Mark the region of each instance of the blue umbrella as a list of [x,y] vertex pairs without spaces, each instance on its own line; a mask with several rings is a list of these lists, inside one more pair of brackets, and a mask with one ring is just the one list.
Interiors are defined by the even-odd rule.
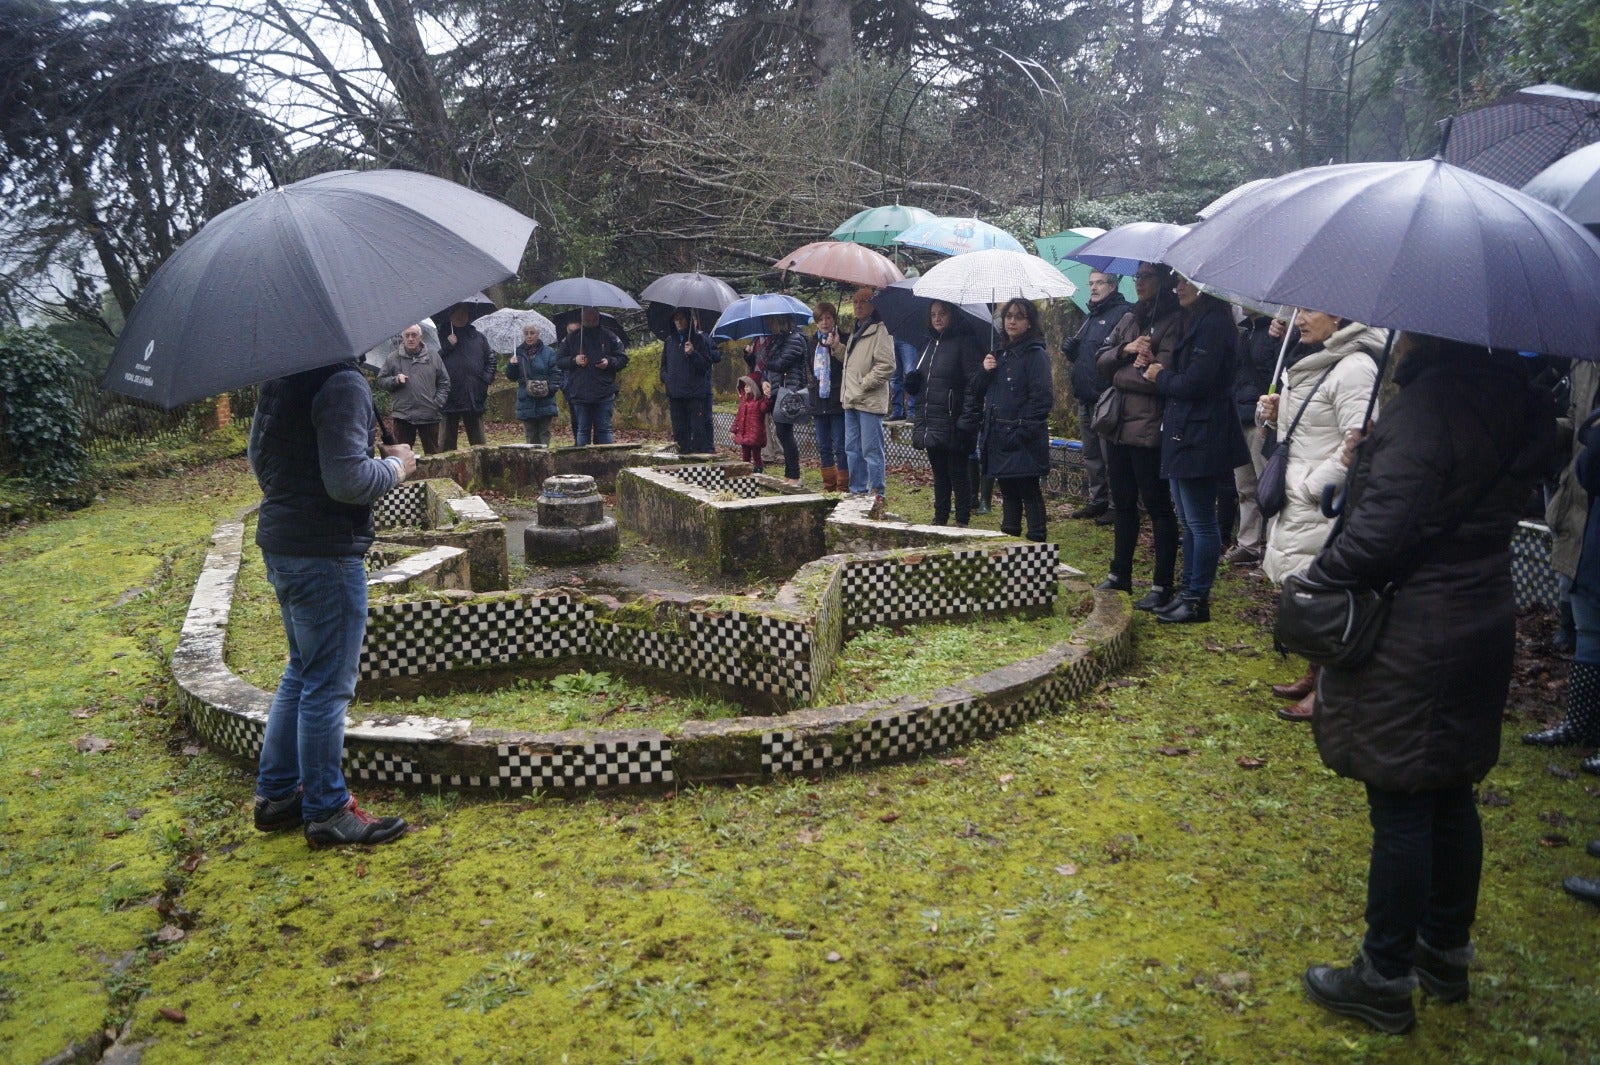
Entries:
[[1195,227],[1166,251],[1166,263],[1197,282],[1266,302],[1315,309],[1372,325],[1496,347],[1600,360],[1600,244],[1579,223],[1514,189],[1434,158],[1430,161],[1333,165],[1298,171],[1255,188]]
[[[928,310],[935,299],[918,295],[911,291],[916,279],[907,279],[895,283],[877,293],[873,300],[873,306],[893,337],[921,348],[928,340]],[[992,317],[986,304],[973,303],[959,306],[968,327],[987,342],[992,326]]]
[[894,243],[921,248],[949,256],[990,249],[1025,251],[1021,243],[1009,234],[995,226],[972,217],[937,217],[911,226],[894,238]]
[[1088,265],[1097,270],[1124,275],[1133,275],[1142,262],[1163,263],[1168,247],[1187,231],[1187,227],[1167,223],[1137,222],[1119,226],[1087,242],[1068,254],[1068,258]]
[[794,319],[797,326],[812,322],[811,310],[801,301],[787,294],[767,293],[739,298],[722,312],[711,332],[714,339],[730,340],[764,335],[769,331],[764,320],[767,316],[786,315]]
[[602,307],[620,309],[641,309],[640,304],[623,290],[604,281],[582,277],[560,279],[546,284],[526,299],[526,304],[562,304],[586,307]]
[[[1052,235],[1036,238],[1035,245],[1039,256],[1058,268],[1078,288],[1071,298],[1082,310],[1087,311],[1089,296],[1089,275],[1095,268],[1070,258],[1070,254],[1088,241],[1107,232],[1096,227],[1080,227]],[[1131,303],[1137,300],[1132,275],[1122,274],[1119,286],[1120,293]]]

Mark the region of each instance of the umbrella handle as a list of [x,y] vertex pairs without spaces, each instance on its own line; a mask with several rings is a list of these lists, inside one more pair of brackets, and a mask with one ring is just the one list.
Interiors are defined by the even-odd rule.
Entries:
[[373,411],[375,419],[379,428],[381,441],[386,446],[394,446],[397,442],[393,434],[385,423],[374,400],[373,407]]
[[1286,324],[1283,340],[1278,358],[1269,386],[1268,395],[1277,394],[1290,341],[1293,319],[1298,315],[1299,309],[1297,307]]

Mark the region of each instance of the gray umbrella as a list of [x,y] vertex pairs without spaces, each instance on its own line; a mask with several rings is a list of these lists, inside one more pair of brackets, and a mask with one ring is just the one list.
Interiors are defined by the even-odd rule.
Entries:
[[1600,358],[1600,267],[1600,244],[1576,222],[1514,189],[1437,160],[1324,166],[1295,172],[1253,189],[1193,228],[1166,251],[1166,261],[1186,277],[1261,301],[1320,310],[1369,324],[1490,346],[1593,359]]
[[157,270],[127,319],[102,386],[168,408],[230,389],[358,356],[433,309],[514,275],[535,222],[503,204],[443,179],[404,170],[326,173],[259,196],[214,217]]
[[717,278],[694,272],[669,274],[657,279],[644,289],[640,296],[646,301],[669,305],[674,308],[691,308],[711,311],[713,319],[740,296],[731,286]]
[[587,307],[625,309],[641,309],[640,304],[624,291],[616,286],[600,280],[583,277],[559,279],[546,284],[526,299],[526,304],[561,304]]
[[1565,156],[1542,171],[1523,187],[1523,191],[1532,197],[1551,206],[1595,231],[1595,227],[1600,225],[1600,143],[1596,143]]

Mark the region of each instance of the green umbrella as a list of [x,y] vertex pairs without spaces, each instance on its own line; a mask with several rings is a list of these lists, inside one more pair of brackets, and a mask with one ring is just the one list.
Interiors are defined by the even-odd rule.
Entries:
[[[1093,227],[1082,227],[1047,236],[1036,238],[1035,243],[1038,255],[1055,266],[1075,284],[1076,290],[1071,298],[1086,312],[1089,296],[1088,274],[1093,272],[1091,267],[1066,257],[1092,238],[1102,234],[1106,231]],[[1124,275],[1118,289],[1130,303],[1136,302],[1133,279]]]
[[888,247],[897,235],[917,223],[929,220],[935,217],[931,212],[922,209],[895,205],[867,209],[857,213],[843,223],[830,235],[831,239],[877,247]]

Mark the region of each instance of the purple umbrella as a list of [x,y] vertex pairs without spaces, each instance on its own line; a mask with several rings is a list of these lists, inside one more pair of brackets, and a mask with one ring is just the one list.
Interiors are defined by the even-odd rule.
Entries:
[[1169,246],[1187,231],[1187,227],[1168,223],[1138,222],[1119,226],[1092,239],[1067,254],[1067,258],[1084,263],[1099,271],[1124,275],[1134,275],[1142,262],[1163,263]]
[[1301,170],[1258,186],[1195,227],[1166,251],[1166,263],[1197,282],[1270,303],[1313,308],[1369,324],[1497,347],[1600,360],[1600,246],[1581,225],[1516,190],[1437,159],[1431,161],[1334,165]]
[[1525,88],[1491,104],[1447,120],[1441,154],[1445,161],[1519,189],[1555,161],[1583,146],[1600,140],[1600,94],[1584,92],[1549,83]]

